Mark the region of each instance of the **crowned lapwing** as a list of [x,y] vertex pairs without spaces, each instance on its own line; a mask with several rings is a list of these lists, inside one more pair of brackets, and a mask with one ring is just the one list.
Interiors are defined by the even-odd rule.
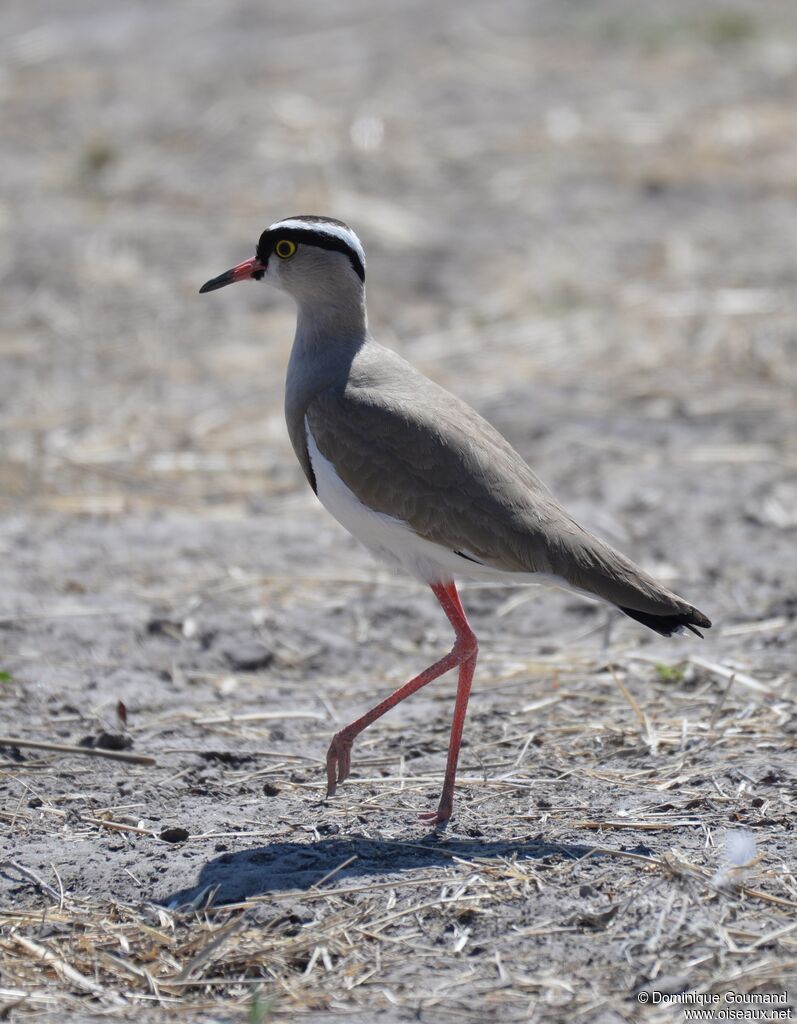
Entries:
[[327,755],[328,797],[348,777],[354,737],[395,705],[455,666],[459,676],[444,783],[437,811],[421,815],[422,819],[439,826],[451,817],[457,762],[479,645],[455,589],[458,576],[509,583],[546,583],[604,601],[663,636],[712,626],[708,618],[617,551],[585,530],[567,513],[504,437],[473,409],[374,340],[368,330],[365,294],[365,254],[358,236],[341,221],[317,216],[296,216],[275,223],[261,234],[254,256],[201,287],[203,294],[241,280],[264,280],[294,297],[298,308],[297,325],[287,373],[285,407],[289,436],[306,478],[325,508],[373,553],[429,585],[454,629],[455,641],[450,652],[334,736]]

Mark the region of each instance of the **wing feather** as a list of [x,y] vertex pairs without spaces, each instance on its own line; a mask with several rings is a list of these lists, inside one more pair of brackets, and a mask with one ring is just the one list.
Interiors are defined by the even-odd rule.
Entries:
[[580,589],[625,608],[652,615],[694,614],[698,625],[709,620],[618,552],[586,531],[566,512],[508,441],[473,409],[419,373],[389,350],[380,349],[380,359],[354,366],[346,384],[319,392],[306,408],[307,423],[320,450],[352,492],[367,506],[408,523],[419,535],[452,551],[463,550],[484,563],[506,572],[553,574]]

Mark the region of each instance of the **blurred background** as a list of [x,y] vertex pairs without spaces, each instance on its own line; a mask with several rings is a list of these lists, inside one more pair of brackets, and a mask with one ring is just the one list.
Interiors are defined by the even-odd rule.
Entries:
[[368,254],[369,304],[373,333],[490,416],[584,521],[669,578],[692,578],[715,614],[765,617],[794,609],[794,586],[785,594],[784,564],[793,569],[797,512],[795,256],[797,252],[797,8],[786,0],[755,3],[524,2],[264,3],[259,0],[139,2],[8,0],[0,8],[2,136],[0,147],[2,316],[0,333],[0,506],[16,525],[3,549],[10,558],[34,513],[50,524],[90,515],[116,521],[123,537],[126,517],[173,511],[208,520],[298,514],[312,524],[323,517],[293,458],[282,420],[282,387],[295,316],[287,298],[253,285],[199,298],[200,283],[250,255],[263,227],[289,214],[318,213],[347,220],[361,236]]

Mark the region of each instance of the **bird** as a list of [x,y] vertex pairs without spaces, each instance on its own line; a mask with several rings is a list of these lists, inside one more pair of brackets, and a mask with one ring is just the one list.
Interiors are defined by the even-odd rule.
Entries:
[[424,375],[395,351],[378,343],[369,332],[366,304],[364,248],[356,233],[339,219],[298,214],[274,223],[260,235],[254,256],[202,285],[201,294],[244,280],[264,281],[293,297],[297,308],[296,328],[285,380],[285,414],[290,441],[307,480],[327,512],[377,557],[405,571],[431,588],[455,634],[451,650],[332,737],[326,759],[328,799],[350,774],[353,741],[367,727],[406,698],[450,670],[459,671],[443,786],[437,809],[418,816],[434,828],[444,828],[452,815],[457,766],[479,647],[458,594],[456,579],[554,585],[609,604],[664,637],[711,627],[708,617],[574,520],[504,436],[469,405]]

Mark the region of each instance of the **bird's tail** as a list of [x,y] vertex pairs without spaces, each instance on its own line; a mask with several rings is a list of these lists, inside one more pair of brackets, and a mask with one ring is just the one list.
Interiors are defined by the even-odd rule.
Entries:
[[699,637],[703,635],[700,630],[710,628],[712,624],[708,617],[681,597],[667,589],[649,574],[612,547],[577,527],[572,536],[581,542],[571,547],[569,560],[560,557],[561,573],[571,585],[594,595],[615,606],[626,615],[663,636],[669,637],[689,630]]
[[630,608],[618,606],[620,610],[630,617],[660,634],[667,637],[685,633],[686,629],[703,639],[703,633],[696,627],[710,628],[712,623],[706,616],[694,607],[689,606],[689,611],[672,614],[659,615],[640,611]]

